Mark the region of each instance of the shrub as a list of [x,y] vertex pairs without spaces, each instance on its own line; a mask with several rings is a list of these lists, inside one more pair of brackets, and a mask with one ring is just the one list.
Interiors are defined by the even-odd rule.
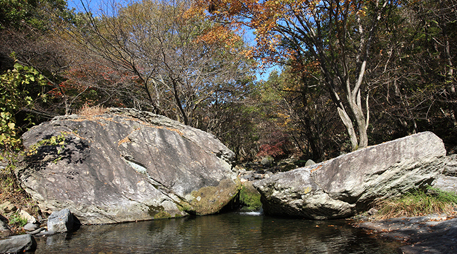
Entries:
[[[42,86],[46,85],[45,78],[36,69],[16,63],[13,69],[8,71],[0,76],[0,157],[0,161],[5,161],[11,164],[13,164],[17,154],[23,146],[20,137],[22,130],[19,125],[18,127],[16,116],[19,112],[26,108],[33,108],[33,99],[29,94],[29,88],[37,85]],[[27,113],[25,119],[21,119],[22,122],[25,122],[31,125],[31,115]]]
[[256,156],[259,157],[266,157],[270,156],[276,159],[279,158],[287,157],[290,153],[290,147],[292,146],[287,135],[287,134],[279,132],[274,132],[269,139],[265,141],[267,143],[262,144],[259,149],[259,151]]

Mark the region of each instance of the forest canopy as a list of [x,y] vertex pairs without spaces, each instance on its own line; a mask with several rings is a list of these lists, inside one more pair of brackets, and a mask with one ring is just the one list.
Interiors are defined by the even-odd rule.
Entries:
[[[12,160],[11,155],[20,150],[20,135],[30,127],[55,116],[76,113],[84,106],[130,107],[157,113],[214,134],[235,152],[239,161],[255,160],[268,156],[278,159],[292,156],[320,161],[370,145],[426,130],[433,131],[444,140],[449,153],[454,153],[457,140],[457,98],[454,65],[457,48],[457,0],[419,1],[372,0],[319,1],[309,0],[210,0],[178,0],[174,1],[150,0],[124,2],[100,1],[100,7],[95,10],[84,0],[80,10],[69,9],[66,0],[1,0],[0,5],[0,71],[1,79],[0,100],[1,116],[0,120],[2,160]],[[267,70],[268,65],[276,67],[266,80],[261,80],[258,73]]]

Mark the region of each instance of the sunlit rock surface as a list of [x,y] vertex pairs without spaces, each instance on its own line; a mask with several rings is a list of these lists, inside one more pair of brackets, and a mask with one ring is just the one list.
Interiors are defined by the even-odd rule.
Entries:
[[416,188],[430,184],[439,176],[448,162],[445,158],[446,152],[444,145],[441,139],[431,132],[424,132],[356,151],[321,163],[274,175],[270,178],[255,182],[254,186],[261,192],[264,212],[271,215],[294,216],[312,219],[328,219],[348,217],[366,209],[372,201],[401,195],[412,188]]
[[73,115],[64,117],[57,117],[50,121],[34,127],[23,135],[24,144],[29,151],[17,173],[25,189],[39,204],[42,210],[50,212],[68,208],[84,224],[97,224],[144,220],[184,216],[191,214],[205,215],[215,213],[231,201],[237,193],[239,184],[230,164],[234,154],[212,135],[161,116],[132,109],[110,109],[106,114],[90,116]]

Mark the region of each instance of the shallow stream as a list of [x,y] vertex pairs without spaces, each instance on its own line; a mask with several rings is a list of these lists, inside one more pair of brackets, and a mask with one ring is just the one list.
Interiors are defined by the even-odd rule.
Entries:
[[376,238],[365,233],[361,230],[352,227],[347,220],[315,221],[300,219],[288,219],[264,216],[257,213],[229,213],[217,215],[193,217],[122,224],[83,226],[78,230],[70,234],[62,234],[37,239],[38,245],[37,253],[95,253],[99,254],[118,253],[339,253],[396,253],[400,243]]

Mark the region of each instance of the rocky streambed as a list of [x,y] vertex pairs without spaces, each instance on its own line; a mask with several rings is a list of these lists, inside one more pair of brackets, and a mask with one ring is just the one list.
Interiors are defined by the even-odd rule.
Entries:
[[[352,152],[327,161],[294,169],[286,172],[254,174],[233,167],[233,153],[212,135],[161,116],[132,109],[111,109],[101,115],[56,117],[51,121],[34,127],[22,136],[27,152],[16,174],[23,187],[38,204],[42,212],[50,214],[67,208],[82,224],[104,224],[216,214],[227,208],[236,207],[243,195],[243,190],[247,192],[258,191],[265,215],[319,220],[348,218],[368,210],[375,201],[396,197],[415,189],[420,189],[432,186],[455,192],[457,184],[457,155],[447,156],[443,141],[432,132],[424,132]],[[436,244],[421,233],[440,229],[429,238],[441,236],[454,238],[454,220],[447,217],[435,226],[433,219],[419,221],[404,219],[396,224],[391,221],[357,223],[358,227],[382,234],[389,233],[414,248],[422,243]],[[432,248],[438,251],[452,246],[443,244]],[[398,229],[390,230],[389,226],[396,225]]]
[[429,253],[457,253],[457,218],[443,214],[434,214],[430,215],[417,217],[403,217],[377,221],[361,220],[354,223],[355,227],[364,229],[369,234],[373,234],[379,237],[386,238],[401,242],[405,245],[399,248],[400,253],[410,254]]

